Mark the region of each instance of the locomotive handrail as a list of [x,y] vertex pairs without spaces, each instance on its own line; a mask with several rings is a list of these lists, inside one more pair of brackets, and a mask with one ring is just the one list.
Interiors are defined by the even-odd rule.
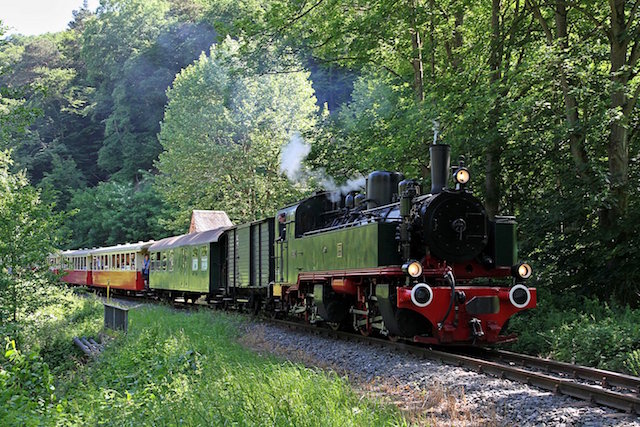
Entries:
[[[353,226],[362,225],[372,224],[375,222],[370,222],[367,220],[359,220],[361,221],[356,221],[331,227],[324,228],[310,231],[302,234],[302,237],[304,237],[324,232],[336,230],[337,229],[355,227]],[[399,220],[397,221],[389,221],[392,222],[400,222]]]

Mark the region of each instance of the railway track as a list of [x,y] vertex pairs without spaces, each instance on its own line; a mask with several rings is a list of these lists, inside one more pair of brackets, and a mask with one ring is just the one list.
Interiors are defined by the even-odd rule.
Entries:
[[[620,373],[587,367],[500,350],[481,348],[460,348],[443,350],[424,347],[409,342],[388,340],[380,338],[368,337],[349,332],[325,328],[298,322],[262,317],[266,322],[292,329],[305,331],[317,335],[349,341],[362,343],[366,345],[390,348],[429,360],[470,369],[477,372],[519,382],[595,404],[612,408],[640,416],[640,378]],[[209,307],[205,304],[190,305],[177,302],[173,305],[178,308]],[[139,298],[117,296],[114,299],[140,302]]]
[[640,378],[614,372],[570,364],[501,350],[483,349],[465,349],[441,350],[422,347],[411,343],[399,341],[395,342],[373,337],[366,337],[348,332],[333,330],[296,322],[274,319],[267,319],[272,323],[292,329],[303,330],[319,335],[382,347],[388,347],[423,358],[451,365],[463,367],[482,373],[527,384],[556,393],[630,413],[640,415]]

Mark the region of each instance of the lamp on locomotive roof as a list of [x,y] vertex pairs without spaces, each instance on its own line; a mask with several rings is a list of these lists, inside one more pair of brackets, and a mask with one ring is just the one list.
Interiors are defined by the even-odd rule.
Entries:
[[464,157],[460,155],[459,164],[453,175],[454,180],[456,184],[456,189],[461,189],[469,182],[470,178],[470,174],[469,170],[465,166],[464,161]]

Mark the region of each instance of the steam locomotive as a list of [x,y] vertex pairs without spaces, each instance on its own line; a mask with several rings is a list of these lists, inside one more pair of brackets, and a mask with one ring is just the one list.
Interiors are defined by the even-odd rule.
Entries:
[[[504,333],[506,322],[516,313],[536,306],[536,290],[525,285],[533,270],[528,264],[518,262],[515,218],[507,216],[487,217],[482,203],[467,190],[470,174],[463,162],[451,169],[449,145],[431,145],[431,191],[423,195],[419,183],[394,172],[377,171],[368,175],[365,194],[354,192],[338,195],[322,192],[279,210],[274,217],[236,226],[224,227],[151,242],[81,251],[69,251],[52,256],[52,267],[65,270],[65,281],[140,295],[149,294],[170,299],[181,298],[192,301],[203,297],[211,305],[298,318],[310,323],[352,329],[365,335],[375,334],[429,344],[487,344],[511,341],[516,337]],[[148,290],[140,279],[141,261],[145,253],[152,257]],[[130,282],[121,278],[123,268],[129,272]],[[72,266],[84,266],[79,275]],[[447,185],[452,177],[455,186]]]

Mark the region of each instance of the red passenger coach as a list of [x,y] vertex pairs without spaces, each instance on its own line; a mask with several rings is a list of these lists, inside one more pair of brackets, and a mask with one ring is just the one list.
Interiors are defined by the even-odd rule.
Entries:
[[116,289],[136,292],[144,290],[144,281],[142,276],[143,258],[153,241],[113,246],[97,249],[91,251],[92,260],[93,280],[92,285],[96,287],[109,287],[112,289]]
[[91,285],[92,281],[91,260],[90,250],[74,250],[64,251],[49,257],[50,268],[57,273],[63,271],[64,275],[61,279],[62,282],[78,285]]

